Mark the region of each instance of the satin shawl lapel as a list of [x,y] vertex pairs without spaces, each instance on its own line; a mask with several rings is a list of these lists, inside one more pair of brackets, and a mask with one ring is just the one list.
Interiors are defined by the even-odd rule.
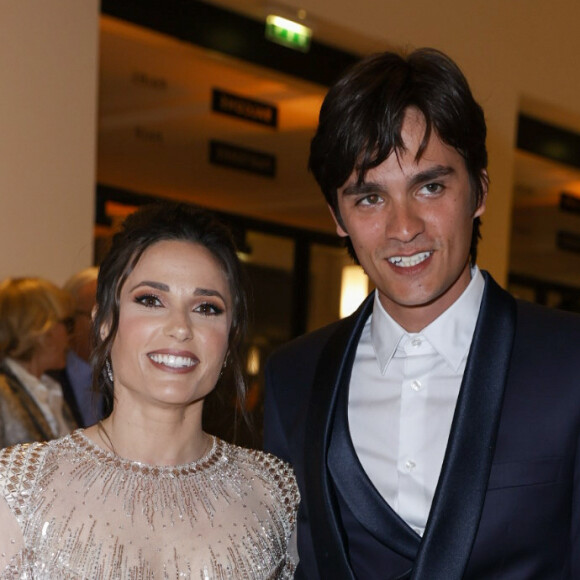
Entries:
[[372,293],[353,315],[342,322],[322,350],[315,374],[308,414],[306,428],[305,466],[307,493],[306,501],[308,509],[314,547],[322,577],[335,579],[354,578],[350,569],[339,524],[337,520],[338,507],[329,480],[330,475],[327,466],[329,441],[336,404],[337,394],[341,388],[347,388],[358,341],[366,320],[372,311],[373,301]]
[[452,424],[448,445],[425,533],[412,575],[413,580],[453,580],[462,578],[474,543],[485,498],[501,411],[504,389],[507,378],[515,329],[516,309],[515,300],[484,273],[486,284],[481,307]]
[[336,415],[331,437],[329,453],[330,460],[329,464],[334,483],[351,511],[361,524],[381,543],[410,560],[415,560],[420,542],[420,537],[387,503],[374,486],[361,465],[349,435],[348,420],[348,384],[339,390]]

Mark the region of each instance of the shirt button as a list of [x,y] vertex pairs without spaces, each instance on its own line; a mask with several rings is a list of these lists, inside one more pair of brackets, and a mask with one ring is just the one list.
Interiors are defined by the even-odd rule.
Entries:
[[414,470],[416,466],[416,464],[415,462],[411,460],[407,460],[404,465],[405,471],[410,472]]
[[422,385],[420,381],[418,380],[413,380],[411,383],[411,389],[416,392],[420,391],[422,389]]
[[417,347],[421,346],[422,342],[422,338],[420,337],[414,337],[411,342],[411,344],[413,347]]

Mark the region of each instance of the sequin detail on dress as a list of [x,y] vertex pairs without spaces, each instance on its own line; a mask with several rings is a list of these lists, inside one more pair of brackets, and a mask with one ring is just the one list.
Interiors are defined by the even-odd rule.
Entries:
[[285,463],[266,453],[243,449],[215,438],[211,451],[198,462],[176,467],[156,467],[124,460],[96,446],[79,430],[66,437],[52,442],[22,445],[0,452],[0,494],[5,500],[0,499],[0,579],[88,579],[117,580],[276,578],[292,578],[295,563],[289,553],[289,543],[295,527],[295,517],[299,496],[292,471]]

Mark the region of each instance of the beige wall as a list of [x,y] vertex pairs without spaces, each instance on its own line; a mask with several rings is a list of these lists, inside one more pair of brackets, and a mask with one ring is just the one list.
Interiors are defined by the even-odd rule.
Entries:
[[76,270],[90,265],[92,260],[95,171],[95,133],[98,67],[98,0],[0,0],[0,70],[2,75],[0,97],[0,278],[21,275],[39,275],[60,283]]

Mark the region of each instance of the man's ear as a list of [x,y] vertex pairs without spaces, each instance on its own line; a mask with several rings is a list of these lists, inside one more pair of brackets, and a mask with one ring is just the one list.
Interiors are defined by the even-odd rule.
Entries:
[[335,223],[338,236],[343,237],[348,237],[349,235],[346,230],[341,217],[338,214],[338,216],[330,205],[331,204],[327,204],[328,208]]
[[479,217],[485,212],[489,181],[487,170],[483,169],[481,173],[480,181],[481,183],[482,193],[481,200],[479,206],[475,209],[474,213],[473,218]]

